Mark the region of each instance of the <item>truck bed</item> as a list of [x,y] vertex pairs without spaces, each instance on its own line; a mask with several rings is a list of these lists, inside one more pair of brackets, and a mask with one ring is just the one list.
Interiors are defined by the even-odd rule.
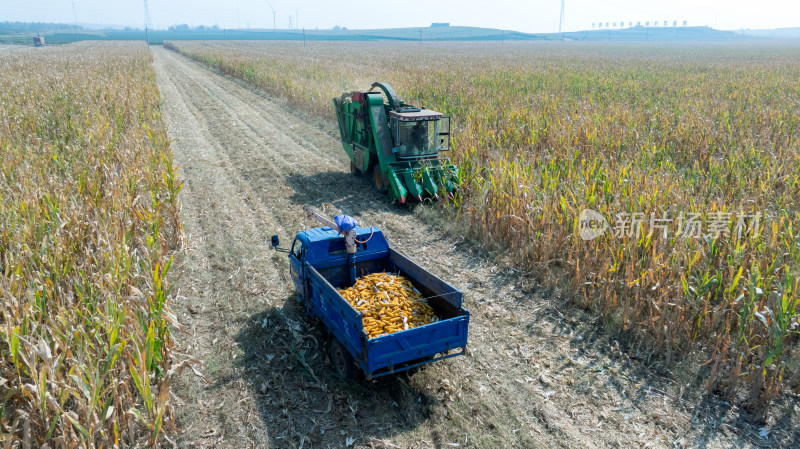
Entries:
[[409,279],[428,301],[439,321],[422,326],[370,339],[364,330],[360,313],[343,298],[336,289],[350,287],[346,264],[328,264],[318,269],[311,265],[307,266],[309,274],[309,299],[306,311],[321,319],[330,332],[340,341],[357,362],[368,378],[376,377],[400,371],[429,362],[462,354],[459,352],[450,354],[450,350],[466,348],[469,314],[462,306],[462,293],[398,252],[389,249],[377,254],[359,255],[356,265],[358,276],[378,272],[398,273]]

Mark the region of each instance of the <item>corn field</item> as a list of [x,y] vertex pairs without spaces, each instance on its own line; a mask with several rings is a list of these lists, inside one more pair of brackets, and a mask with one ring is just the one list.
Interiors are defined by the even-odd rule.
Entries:
[[[176,42],[167,45],[201,62],[276,95],[318,117],[334,120],[331,99],[344,91],[367,90],[373,81],[387,81],[406,102],[435,109],[453,117],[455,159],[464,181],[459,195],[442,213],[451,214],[477,238],[496,243],[514,261],[534,273],[565,269],[576,303],[602,315],[609,327],[631,334],[658,351],[666,365],[691,352],[704,354],[709,389],[740,399],[760,417],[783,388],[800,389],[800,359],[797,345],[800,193],[800,46],[779,44],[691,45],[675,47],[651,45],[467,44],[436,44],[314,43],[307,48],[295,43],[219,43]],[[582,239],[586,217],[595,217],[598,232]]]
[[151,64],[151,55],[145,44],[93,43],[6,52],[0,61],[0,297],[2,301],[0,333],[0,446],[27,448],[117,447],[138,444],[159,445],[164,428],[170,427],[174,416],[170,399],[170,381],[175,371],[184,365],[173,360],[170,324],[175,321],[169,307],[170,289],[165,281],[180,234],[177,195],[181,187],[173,166],[172,155],[160,113],[160,98]]

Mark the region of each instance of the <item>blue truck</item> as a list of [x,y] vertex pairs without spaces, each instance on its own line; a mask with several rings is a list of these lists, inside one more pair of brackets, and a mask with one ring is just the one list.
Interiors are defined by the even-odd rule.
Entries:
[[[400,372],[439,360],[464,354],[467,342],[469,312],[462,307],[462,293],[389,246],[380,229],[353,227],[342,233],[334,223],[323,221],[332,225],[305,230],[297,234],[288,253],[291,277],[307,314],[319,319],[328,331],[330,338],[329,356],[335,373],[348,380],[357,377],[360,370],[367,380],[394,373]],[[353,286],[353,266],[358,276],[379,272],[400,274],[412,282],[433,309],[439,321],[369,339],[363,327],[362,315],[336,290]],[[271,244],[277,249],[279,242],[275,235]]]

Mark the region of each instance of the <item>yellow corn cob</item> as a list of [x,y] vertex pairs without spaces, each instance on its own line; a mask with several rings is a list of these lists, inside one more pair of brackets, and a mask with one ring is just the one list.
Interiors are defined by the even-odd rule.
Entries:
[[430,323],[436,318],[433,309],[423,301],[422,295],[409,280],[401,276],[388,273],[373,273],[357,279],[355,284],[350,288],[338,290],[341,295],[357,310],[361,313],[364,329],[367,334],[371,338],[421,326]]

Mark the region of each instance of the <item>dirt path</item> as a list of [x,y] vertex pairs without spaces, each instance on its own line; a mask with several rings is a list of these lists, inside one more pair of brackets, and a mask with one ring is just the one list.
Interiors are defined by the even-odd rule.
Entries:
[[[625,447],[637,446],[672,447],[674,443],[705,447],[741,446],[752,430],[728,424],[737,411],[730,408],[707,415],[708,406],[689,407],[681,397],[682,387],[648,373],[597,332],[589,317],[567,318],[557,310],[555,296],[520,274],[491,262],[462,238],[449,236],[420,218],[423,207],[411,212],[392,206],[365,181],[346,173],[346,157],[329,125],[312,125],[282,102],[252,90],[167,50],[153,47],[154,63],[175,156],[184,180],[182,213],[187,241],[175,309],[190,335],[175,334],[183,351],[199,359],[210,386],[186,374],[176,388],[181,447],[344,447],[348,444],[366,447]],[[271,251],[268,236],[278,233],[285,247],[297,231],[317,224],[305,218],[300,205],[310,204],[330,215],[341,212],[355,216],[361,224],[381,226],[391,244],[465,292],[465,307],[471,311],[469,355],[429,365],[411,376],[402,375],[369,383],[345,383],[334,377],[326,361],[324,336],[318,326],[303,316],[288,279],[286,258]]]

